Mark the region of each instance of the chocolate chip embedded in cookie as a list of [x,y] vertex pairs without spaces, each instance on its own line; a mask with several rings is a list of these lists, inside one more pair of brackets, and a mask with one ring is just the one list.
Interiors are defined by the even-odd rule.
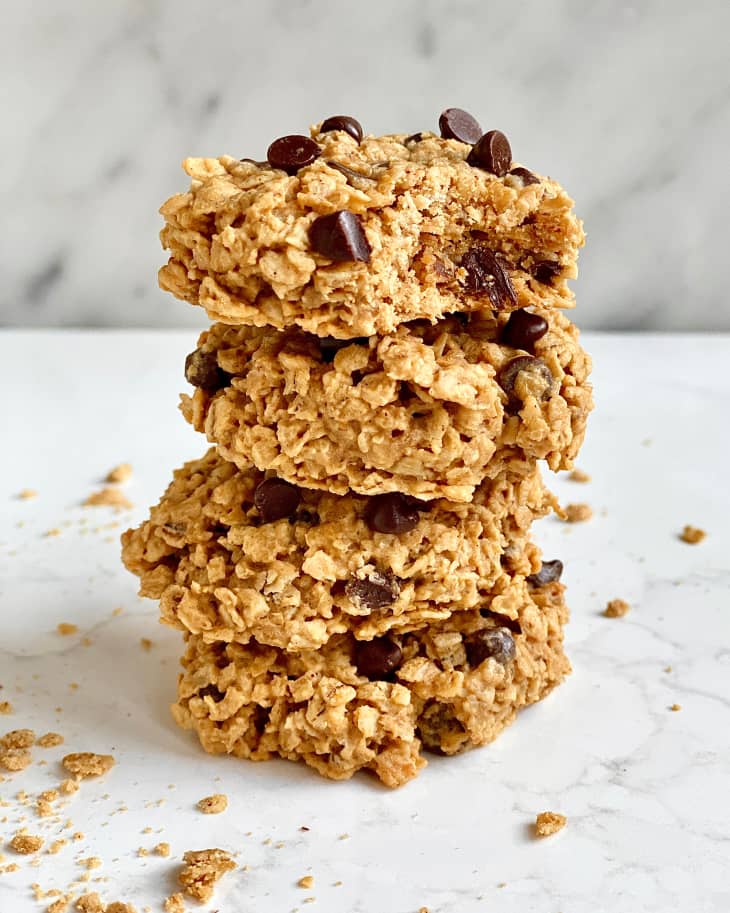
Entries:
[[511,313],[507,322],[502,329],[501,339],[503,343],[512,347],[532,352],[536,342],[548,332],[548,323],[546,319],[538,314],[530,313],[522,308]]
[[275,478],[269,478],[259,484],[254,493],[254,503],[262,518],[266,522],[271,522],[290,517],[295,513],[301,498],[300,493],[296,486],[281,479]]
[[402,660],[403,654],[401,649],[397,643],[388,637],[381,637],[370,641],[354,641],[353,662],[359,674],[369,679],[374,680],[384,679],[397,669]]
[[214,393],[226,386],[230,381],[230,375],[219,368],[215,352],[210,351],[206,352],[199,348],[186,357],[185,366],[185,377],[190,384],[208,393]]
[[466,291],[473,295],[486,295],[494,309],[501,310],[515,304],[517,299],[508,273],[494,252],[490,250],[482,244],[476,244],[467,250],[461,260],[460,266],[465,270],[466,274],[464,284]]
[[[312,136],[279,137],[268,150],[269,168],[225,156],[215,159],[187,159],[184,166],[191,179],[190,190],[169,199],[161,209],[166,223],[160,236],[170,260],[160,271],[160,285],[182,299],[203,307],[212,319],[232,325],[272,326],[280,329],[298,326],[317,335],[349,338],[391,333],[401,324],[420,319],[434,321],[449,313],[481,311],[485,308],[572,307],[574,299],[566,281],[577,274],[577,252],[583,241],[582,227],[572,210],[572,201],[555,181],[512,168],[505,138],[494,130],[469,147],[479,125],[466,113],[449,108],[441,115],[442,138],[432,133],[362,137],[354,120],[339,115],[312,129]],[[509,287],[499,279],[465,284],[464,255],[474,244],[475,231],[509,277]],[[534,263],[561,263],[559,274],[547,285],[532,274]]]
[[527,577],[527,582],[533,586],[540,587],[560,580],[563,570],[563,563],[558,558],[553,560],[543,561],[539,571]]
[[358,609],[369,613],[373,611],[391,606],[397,599],[401,588],[400,583],[390,570],[385,572],[373,570],[348,580],[345,586],[345,592],[348,597]]
[[488,658],[492,658],[503,665],[513,661],[516,655],[515,641],[509,629],[505,627],[491,628],[484,629],[471,636],[464,642],[469,663],[474,669]]
[[523,405],[528,396],[545,401],[552,396],[554,388],[554,378],[547,364],[540,359],[530,356],[518,356],[505,364],[499,371],[497,376],[499,384],[507,395],[508,400],[507,407],[510,412],[517,412]]
[[397,492],[373,496],[369,501],[365,513],[365,518],[371,530],[387,534],[398,535],[412,530],[418,524],[420,512],[428,510],[428,504]]

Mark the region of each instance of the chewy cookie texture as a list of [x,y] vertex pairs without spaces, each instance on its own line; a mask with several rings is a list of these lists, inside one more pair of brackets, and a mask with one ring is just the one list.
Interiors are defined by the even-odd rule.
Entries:
[[513,162],[508,140],[497,130],[477,137],[478,125],[469,131],[441,124],[442,137],[431,133],[363,138],[361,126],[333,128],[331,119],[313,128],[311,137],[285,136],[271,144],[266,162],[223,157],[186,159],[183,166],[191,179],[190,189],[169,199],[160,210],[166,222],[160,237],[171,258],[160,272],[160,287],[206,310],[211,319],[235,325],[298,327],[318,335],[347,338],[391,333],[399,324],[417,319],[434,320],[448,313],[490,310],[509,311],[530,306],[571,307],[574,301],[566,280],[576,275],[577,252],[584,239],[581,224],[572,212],[572,201],[558,184]]
[[140,594],[159,601],[161,621],[182,631],[186,644],[173,714],[180,726],[195,731],[205,751],[256,760],[278,757],[301,761],[333,780],[367,769],[392,788],[407,782],[425,765],[424,751],[450,755],[492,741],[523,707],[545,697],[571,669],[561,646],[567,617],[560,559],[544,560],[530,537],[532,522],[559,507],[542,483],[538,460],[555,470],[572,469],[592,406],[591,363],[563,310],[575,304],[570,287],[584,235],[570,199],[558,183],[517,163],[504,133],[484,130],[469,113],[450,107],[438,119],[438,132],[369,137],[351,116],[331,116],[305,134],[274,139],[264,161],[227,157],[186,159],[191,188],[164,203],[161,240],[170,258],[159,274],[161,287],[205,310],[213,322],[185,361],[185,377],[194,389],[181,400],[183,416],[214,445],[203,457],[182,466],[146,521],[122,536],[124,564],[140,579]]

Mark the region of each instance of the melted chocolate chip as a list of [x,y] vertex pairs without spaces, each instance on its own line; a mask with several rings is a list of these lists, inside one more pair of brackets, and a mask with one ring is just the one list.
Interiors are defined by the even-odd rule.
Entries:
[[415,528],[419,519],[419,513],[424,510],[428,510],[428,505],[418,506],[416,499],[399,493],[395,492],[374,496],[369,501],[364,514],[365,519],[371,530],[386,534],[403,534]]
[[225,693],[221,691],[214,685],[210,684],[203,687],[197,693],[200,698],[210,697],[217,703],[221,702],[225,697]]
[[361,124],[355,118],[344,115],[328,117],[322,124],[320,128],[321,133],[338,130],[348,133],[358,144],[362,141],[363,132]]
[[476,142],[467,158],[468,164],[479,167],[500,177],[504,176],[509,169],[512,158],[511,148],[506,136],[498,130],[493,130],[486,133]]
[[400,583],[391,572],[382,573],[377,571],[373,571],[363,579],[357,578],[350,579],[345,586],[345,592],[347,596],[356,607],[368,611],[384,608],[393,604],[400,593]]
[[[434,753],[445,754],[441,746],[443,741],[451,735],[465,732],[464,727],[455,715],[452,705],[433,700],[427,703],[417,721],[418,732],[425,749]],[[452,749],[449,753],[454,753]]]
[[492,305],[496,310],[500,310],[507,306],[516,304],[517,300],[515,292],[508,274],[495,253],[482,244],[477,244],[466,251],[460,264],[466,271],[464,286],[467,292],[473,295],[487,295]]
[[308,137],[301,135],[288,135],[277,139],[269,146],[267,153],[267,160],[272,167],[280,169],[291,175],[296,174],[300,168],[307,166],[316,160],[321,153],[318,144]]
[[556,261],[545,260],[536,262],[533,266],[532,273],[535,278],[542,283],[550,285],[558,274],[562,271],[562,265]]
[[[538,358],[530,356],[518,356],[502,366],[497,375],[497,381],[508,397],[508,410],[514,412],[521,409],[522,401],[516,392],[516,384],[518,376],[521,372],[526,371],[531,373],[535,383],[531,384],[531,392],[543,400],[550,398],[553,386],[553,376],[545,362]],[[534,390],[535,384],[543,389]]]
[[273,477],[261,482],[256,488],[254,494],[254,504],[265,523],[271,522],[290,517],[294,515],[300,502],[301,495],[297,487],[281,479]]
[[448,108],[439,116],[439,127],[442,138],[453,139],[472,145],[478,142],[482,134],[481,126],[472,115],[460,108]]
[[363,228],[360,216],[347,210],[342,211],[319,217],[310,226],[309,239],[313,249],[324,256],[338,262],[355,261],[369,262],[371,249]]
[[402,660],[402,651],[398,644],[387,637],[380,637],[370,641],[357,641],[354,646],[353,657],[353,662],[359,674],[373,680],[381,680],[398,668]]
[[516,653],[515,643],[511,632],[505,627],[484,629],[469,636],[464,643],[469,664],[472,668],[476,668],[489,657],[504,665],[514,660]]
[[412,143],[417,143],[423,140],[423,132],[417,132],[406,137],[404,141],[404,145],[408,145]]
[[502,329],[500,340],[503,344],[530,352],[534,350],[534,344],[548,332],[548,322],[542,317],[523,309],[519,309],[512,312],[507,322]]
[[197,349],[186,357],[185,366],[185,377],[190,384],[211,394],[229,385],[231,376],[218,367],[216,355],[214,352],[205,352],[201,349]]
[[521,179],[524,186],[540,183],[540,179],[534,174],[524,167],[516,167],[518,168],[511,169],[509,173]]
[[561,560],[557,559],[547,561],[543,561],[540,570],[536,573],[529,575],[526,579],[529,584],[537,587],[546,585],[560,580],[563,570],[563,564]]

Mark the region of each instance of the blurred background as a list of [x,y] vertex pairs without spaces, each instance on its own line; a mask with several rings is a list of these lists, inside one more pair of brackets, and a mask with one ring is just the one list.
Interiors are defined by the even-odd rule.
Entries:
[[165,259],[156,237],[162,222],[156,211],[166,197],[188,185],[178,163],[189,154],[263,158],[271,140],[335,113],[355,115],[370,133],[436,130],[439,111],[450,105],[475,113],[485,129],[499,128],[509,136],[516,160],[561,180],[571,194],[589,232],[579,278],[577,322],[588,329],[730,330],[730,299],[727,293],[730,195],[730,0],[597,0],[281,0],[202,3],[189,0],[29,0],[4,5],[0,45],[0,91],[3,97],[1,186],[4,227],[1,251],[0,325],[11,326],[203,326],[205,314],[159,291],[155,272]]

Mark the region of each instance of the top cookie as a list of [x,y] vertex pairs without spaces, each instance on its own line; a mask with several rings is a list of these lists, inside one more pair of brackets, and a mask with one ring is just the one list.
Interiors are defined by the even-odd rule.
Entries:
[[567,280],[576,276],[577,253],[584,240],[581,222],[572,211],[572,201],[558,183],[513,163],[509,143],[499,131],[491,131],[475,141],[479,128],[473,120],[466,124],[451,109],[440,117],[442,137],[430,133],[362,138],[356,120],[333,117],[311,129],[311,137],[282,137],[271,144],[266,163],[229,157],[186,159],[182,166],[191,178],[190,191],[171,197],[160,209],[166,223],[160,237],[171,258],[159,273],[160,287],[204,309],[213,320],[234,325],[298,327],[317,335],[351,338],[392,332],[399,324],[417,319],[435,320],[447,313],[484,310],[509,311],[534,305],[574,306]]

